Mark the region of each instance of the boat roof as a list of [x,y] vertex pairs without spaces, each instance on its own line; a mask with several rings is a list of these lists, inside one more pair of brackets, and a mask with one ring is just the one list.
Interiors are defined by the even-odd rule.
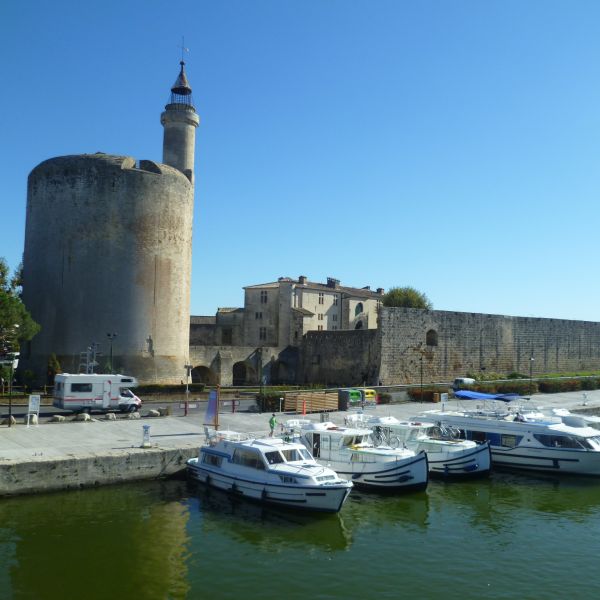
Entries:
[[310,423],[302,425],[302,431],[315,431],[333,434],[346,435],[367,435],[371,434],[371,430],[367,428],[354,428],[335,425],[333,422],[326,422],[322,423]]

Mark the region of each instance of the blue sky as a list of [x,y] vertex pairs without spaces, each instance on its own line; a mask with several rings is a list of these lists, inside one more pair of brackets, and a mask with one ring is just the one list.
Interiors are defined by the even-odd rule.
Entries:
[[179,68],[181,36],[185,36],[187,70],[201,122],[196,143],[196,188],[191,313],[213,315],[218,307],[243,305],[243,286],[303,275],[316,282],[335,276],[345,285],[376,288],[410,285],[426,293],[436,309],[600,321],[599,239],[600,153],[600,3],[579,1],[223,0],[56,2],[4,0],[0,5],[1,96],[0,177],[0,252],[14,269],[23,252],[27,175],[39,162],[54,156],[101,151],[161,161],[162,133],[159,118]]

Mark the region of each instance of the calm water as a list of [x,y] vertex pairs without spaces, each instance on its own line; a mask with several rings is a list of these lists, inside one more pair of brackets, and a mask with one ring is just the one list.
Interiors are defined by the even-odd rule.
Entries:
[[509,474],[495,474],[490,480],[449,484],[433,482],[426,492],[406,497],[383,497],[354,492],[339,515],[299,515],[266,509],[182,482],[157,482],[0,501],[0,598],[62,599],[261,598],[267,599],[476,598],[596,598],[600,592],[599,552],[600,548],[600,481],[573,479],[554,480]]

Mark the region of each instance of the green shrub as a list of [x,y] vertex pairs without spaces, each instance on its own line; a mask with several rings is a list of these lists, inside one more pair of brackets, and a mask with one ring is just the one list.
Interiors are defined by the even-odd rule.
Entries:
[[516,372],[512,372],[507,375],[507,379],[525,379],[529,376]]
[[582,389],[581,380],[573,379],[550,379],[539,382],[539,390],[544,393],[553,393],[577,391]]

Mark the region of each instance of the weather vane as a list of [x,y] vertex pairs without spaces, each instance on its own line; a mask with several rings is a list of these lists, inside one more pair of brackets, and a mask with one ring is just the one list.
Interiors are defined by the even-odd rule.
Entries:
[[181,61],[184,62],[184,52],[189,52],[189,48],[185,47],[184,40],[184,36],[182,36],[181,51]]

